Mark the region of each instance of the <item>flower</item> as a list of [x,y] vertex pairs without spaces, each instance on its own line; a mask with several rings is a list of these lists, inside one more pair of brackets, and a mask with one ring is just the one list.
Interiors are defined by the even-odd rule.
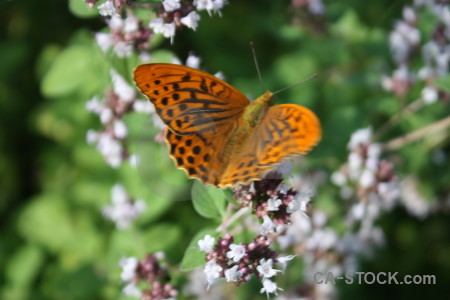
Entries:
[[146,205],[143,200],[139,200],[132,202],[124,187],[119,184],[113,186],[111,191],[112,205],[105,205],[102,210],[104,215],[115,223],[118,229],[124,229],[130,226],[133,221],[146,209]]
[[244,246],[242,245],[231,244],[230,247],[231,250],[226,253],[227,258],[231,259],[235,262],[237,262],[246,255],[246,250]]
[[169,38],[171,38],[171,42],[173,42],[173,37],[175,36],[175,32],[176,28],[175,23],[165,23],[163,19],[161,18],[156,18],[152,20],[151,20],[148,27],[152,28],[155,33],[159,33],[164,35],[164,37]]
[[278,287],[277,287],[276,283],[275,283],[268,279],[265,279],[262,281],[263,287],[260,291],[260,293],[264,293],[265,292],[268,298],[270,293],[275,293],[273,294],[277,295],[277,290],[284,290]]
[[202,239],[198,241],[198,243],[200,250],[208,253],[212,251],[215,242],[215,238],[210,235],[204,235],[206,236]]
[[127,296],[131,297],[140,298],[142,294],[135,283],[131,282],[130,282],[123,288],[122,293]]
[[106,1],[105,3],[101,4],[97,7],[99,11],[100,15],[105,16],[119,16],[119,14],[117,12],[116,8],[113,3],[112,1]]
[[227,282],[237,282],[240,276],[241,277],[243,273],[238,270],[239,266],[237,265],[236,265],[231,268],[226,270],[225,270],[224,274]]
[[126,126],[124,122],[121,120],[115,120],[113,124],[113,131],[116,138],[120,139],[124,139],[127,135],[128,131]]
[[131,257],[127,258],[122,258],[118,264],[122,267],[122,271],[120,276],[123,282],[130,282],[135,278],[138,265],[139,261],[136,257]]
[[201,61],[200,57],[196,56],[190,53],[186,61],[186,65],[189,67],[197,69],[200,67],[200,63]]
[[134,88],[128,84],[125,80],[118,72],[111,68],[110,73],[112,79],[114,92],[118,95],[120,99],[126,102],[130,102],[136,98],[136,92]]
[[213,259],[209,261],[205,264],[204,270],[207,280],[208,284],[208,288],[209,290],[209,286],[212,284],[214,280],[220,276],[220,272],[224,269],[221,266],[217,264],[215,259]]
[[260,260],[260,264],[257,267],[257,271],[265,278],[269,278],[275,275],[276,275],[277,272],[280,272],[280,270],[274,269],[272,268],[273,262],[272,258],[267,260],[264,258]]
[[197,12],[193,11],[186,15],[186,16],[181,18],[180,21],[183,24],[189,28],[193,29],[195,31],[198,26],[198,21],[200,20],[200,16]]
[[218,12],[220,16],[220,12],[219,10],[226,4],[226,0],[194,0],[193,5],[196,6],[197,10],[207,10],[209,15],[211,15],[211,12]]
[[170,12],[179,9],[181,7],[180,0],[163,0],[162,6],[163,4],[164,9],[166,12]]
[[270,217],[266,215],[266,216],[263,217],[264,222],[263,223],[260,228],[260,234],[265,235],[266,235],[269,233],[274,232],[275,226]]
[[283,203],[282,202],[280,199],[276,198],[271,198],[267,200],[268,205],[267,210],[270,211],[277,211],[279,210],[279,206]]
[[277,262],[282,268],[282,273],[284,273],[286,269],[287,265],[287,262],[291,260],[297,256],[294,255],[287,255],[289,256],[277,257]]
[[111,35],[112,34],[100,32],[95,34],[95,39],[97,43],[97,44],[103,52],[105,52],[111,47],[113,43],[113,39]]
[[427,86],[422,90],[421,95],[423,100],[426,104],[430,104],[435,103],[438,99],[438,92],[436,88],[429,86]]

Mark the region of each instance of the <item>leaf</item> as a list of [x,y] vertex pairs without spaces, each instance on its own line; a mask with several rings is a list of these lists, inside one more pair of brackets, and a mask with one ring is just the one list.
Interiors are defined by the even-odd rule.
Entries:
[[41,249],[31,244],[27,245],[15,250],[15,252],[8,262],[5,274],[8,279],[12,284],[13,286],[22,288],[23,289],[27,286],[31,284],[35,277],[38,275],[40,267],[41,267],[44,261],[44,256]]
[[225,211],[225,196],[223,190],[212,186],[208,186],[204,185],[197,181],[194,181],[191,192],[192,199],[194,207],[197,212],[204,217],[209,218],[213,218],[220,217]]
[[89,48],[84,46],[76,45],[66,49],[59,54],[54,61],[43,79],[41,87],[42,91],[46,96],[53,97],[61,96],[69,94],[75,91],[83,85],[87,75],[86,70],[90,69],[92,65],[91,52]]
[[450,92],[450,76],[446,76],[444,77],[438,78],[434,80],[434,84],[439,88],[447,92]]
[[205,257],[206,253],[200,250],[198,245],[198,241],[204,238],[208,234],[216,238],[219,234],[213,229],[203,229],[194,236],[185,252],[180,266],[180,270],[184,271],[188,271],[201,266],[205,264]]
[[97,16],[99,15],[98,9],[95,7],[90,8],[87,3],[82,0],[69,0],[69,10],[76,16],[82,18],[87,18]]

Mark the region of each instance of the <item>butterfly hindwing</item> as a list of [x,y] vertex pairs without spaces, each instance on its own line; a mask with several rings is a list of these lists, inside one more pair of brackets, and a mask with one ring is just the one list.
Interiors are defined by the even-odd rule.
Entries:
[[270,107],[257,125],[241,150],[234,158],[228,166],[221,178],[222,186],[231,186],[238,183],[247,184],[254,180],[261,179],[267,171],[271,170],[276,164],[281,162],[284,158],[294,155],[305,154],[318,143],[321,137],[321,131],[320,122],[313,112],[303,106],[292,104],[284,104]]
[[249,100],[241,93],[230,85],[216,77],[205,72],[179,65],[165,64],[145,64],[137,67],[134,71],[134,80],[139,88],[151,101],[154,105],[158,114],[166,125],[175,133],[179,135],[189,135],[198,133],[205,134],[218,134],[218,128],[232,122],[240,117],[245,107],[249,104]]

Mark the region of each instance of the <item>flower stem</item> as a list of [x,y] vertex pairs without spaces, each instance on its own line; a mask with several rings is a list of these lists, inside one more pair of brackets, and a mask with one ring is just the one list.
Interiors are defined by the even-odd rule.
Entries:
[[424,137],[442,130],[450,128],[450,116],[447,117],[429,125],[409,133],[403,136],[394,139],[388,142],[383,146],[383,150],[392,151],[396,150],[402,147],[407,144],[415,141]]

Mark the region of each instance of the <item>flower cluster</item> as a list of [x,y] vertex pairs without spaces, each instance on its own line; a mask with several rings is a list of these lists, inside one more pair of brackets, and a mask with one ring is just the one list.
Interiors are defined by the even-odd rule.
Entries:
[[[265,292],[266,294],[275,293],[280,289],[271,279],[280,272],[284,272],[288,261],[293,259],[295,256],[279,256],[278,253],[270,249],[271,242],[266,236],[258,236],[249,244],[244,243],[234,244],[232,236],[228,234],[223,238],[218,238],[217,243],[214,238],[208,235],[198,242],[200,250],[206,252],[206,263],[204,270],[209,287],[217,278],[225,278],[227,282],[235,282],[237,285],[249,281],[253,274],[262,280],[263,287],[261,293]],[[275,262],[281,267],[281,270],[272,268]]]
[[[421,97],[425,104],[430,104],[435,102],[439,99],[448,99],[450,96],[446,92],[439,89],[432,83],[435,78],[446,76],[448,73],[448,67],[450,60],[450,6],[448,2],[435,0],[415,0],[413,6],[405,6],[403,9],[403,19],[396,22],[394,29],[390,34],[389,42],[392,55],[397,68],[391,76],[383,76],[382,80],[382,84],[385,89],[399,96],[405,96],[415,82],[420,80],[425,81],[425,86],[422,90]],[[425,42],[421,44],[421,33],[417,27],[418,23],[418,12],[425,7],[434,14],[438,21],[436,26],[430,36],[424,36]],[[419,54],[423,55],[422,56],[424,64],[417,70],[413,70],[411,66],[412,59]]]
[[283,183],[282,174],[275,171],[267,174],[263,180],[254,182],[248,186],[238,186],[235,190],[234,196],[239,204],[244,207],[251,207],[255,215],[259,218],[263,219],[264,222],[261,228],[261,234],[265,235],[270,232],[273,232],[276,224],[289,224],[291,214],[297,211],[306,212],[307,206],[312,195],[309,191],[304,192],[295,190]]
[[341,197],[348,199],[356,196],[360,201],[354,209],[354,216],[360,219],[364,216],[364,207],[370,203],[379,202],[386,208],[391,208],[397,199],[399,195],[398,181],[393,171],[393,164],[386,160],[380,158],[382,148],[380,144],[371,142],[372,134],[371,128],[365,128],[357,131],[353,134],[348,145],[350,152],[348,156],[348,162],[336,172],[332,174],[332,181],[341,188]]
[[127,17],[124,19],[117,15],[113,15],[110,19],[107,20],[109,32],[100,32],[96,33],[95,38],[97,43],[101,49],[101,50],[105,52],[112,48],[114,53],[120,58],[129,57],[134,52],[140,53],[141,61],[146,62],[150,56],[147,51],[150,45],[148,41],[151,36],[151,31],[149,27],[144,26],[141,20],[129,13]]
[[128,228],[131,224],[146,208],[146,203],[142,200],[139,199],[133,202],[131,198],[127,193],[124,187],[119,184],[117,184],[112,187],[111,194],[112,205],[105,205],[102,210],[105,217],[113,221],[118,229],[123,229]]
[[207,10],[210,15],[212,12],[220,14],[220,10],[225,5],[226,1],[222,0],[197,0],[191,1],[169,0],[163,0],[161,7],[157,14],[158,17],[151,20],[149,25],[155,33],[163,34],[165,38],[170,38],[172,42],[177,28],[180,29],[184,26],[196,30],[200,16],[196,11]]
[[154,112],[154,107],[149,101],[143,100],[138,100],[135,89],[127,83],[123,77],[118,74],[114,69],[110,71],[113,84],[113,88],[106,91],[104,100],[94,97],[86,103],[86,109],[98,115],[104,127],[101,131],[97,131],[90,129],[87,133],[87,143],[96,144],[98,150],[102,154],[109,165],[116,168],[120,166],[124,159],[131,158],[125,147],[126,138],[128,134],[128,130],[123,118],[124,115],[131,112],[149,113],[153,113],[154,120],[156,125],[162,127],[162,123]]
[[[167,271],[161,265],[160,261],[163,257],[163,253],[158,253],[154,255],[149,254],[144,260],[140,261],[136,257],[122,258],[119,264],[122,268],[121,279],[126,285],[123,290],[123,293],[128,296],[139,298],[142,300],[159,300],[166,299],[177,296],[178,292],[171,284],[167,283],[169,279]],[[142,290],[138,288],[138,284],[142,282],[150,286],[150,288]]]

